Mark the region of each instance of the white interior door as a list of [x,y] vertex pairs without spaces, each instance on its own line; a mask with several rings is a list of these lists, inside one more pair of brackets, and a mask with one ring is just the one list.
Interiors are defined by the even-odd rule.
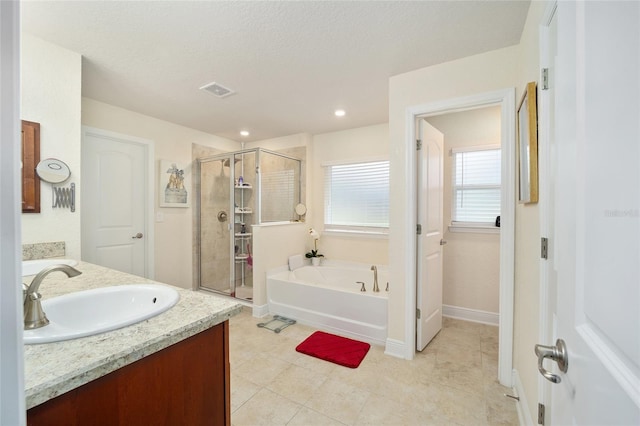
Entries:
[[422,145],[421,154],[418,158],[419,163],[418,170],[419,175],[418,196],[418,223],[421,227],[421,233],[417,238],[417,274],[418,280],[416,292],[417,298],[417,312],[416,349],[422,351],[440,330],[442,326],[442,292],[443,262],[442,258],[443,248],[443,163],[444,135],[422,118],[419,122]]
[[555,362],[543,358],[542,367],[562,380],[552,386],[552,424],[640,424],[640,167],[640,85],[640,2],[558,2],[558,39],[556,107],[557,150],[556,213],[554,220],[557,280],[557,305],[555,309],[555,338],[564,339],[567,351],[567,371],[562,373]]
[[147,145],[134,138],[94,129],[84,128],[82,144],[82,258],[86,261],[139,276],[148,277],[148,257],[146,240],[150,231],[147,222],[147,193],[150,189],[148,178],[148,152]]

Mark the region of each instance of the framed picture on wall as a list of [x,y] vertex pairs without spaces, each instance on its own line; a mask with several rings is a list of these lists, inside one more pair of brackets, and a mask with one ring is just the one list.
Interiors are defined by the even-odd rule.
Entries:
[[525,204],[538,203],[538,154],[537,131],[537,105],[536,82],[530,82],[527,85],[519,105],[517,115],[518,149],[519,202]]
[[185,168],[179,163],[168,160],[160,160],[159,173],[160,171],[159,184],[159,193],[160,207],[190,207],[190,200],[191,194],[189,194],[190,182],[190,178]]

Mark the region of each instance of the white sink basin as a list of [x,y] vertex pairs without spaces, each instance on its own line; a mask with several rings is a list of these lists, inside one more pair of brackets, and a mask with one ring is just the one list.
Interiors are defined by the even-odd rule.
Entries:
[[39,259],[37,260],[30,260],[22,262],[22,277],[26,276],[35,275],[45,268],[54,265],[59,264],[63,264],[71,266],[75,266],[79,263],[75,260],[71,259]]
[[180,297],[176,290],[168,286],[153,284],[132,284],[128,285],[115,286],[76,292],[42,301],[42,307],[50,322],[47,326],[36,329],[24,331],[24,344],[48,343],[73,339],[102,333],[140,322],[165,312],[176,304]]

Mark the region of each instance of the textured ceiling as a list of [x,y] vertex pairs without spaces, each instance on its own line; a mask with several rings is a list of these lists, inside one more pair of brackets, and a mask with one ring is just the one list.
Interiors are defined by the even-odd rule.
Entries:
[[[321,133],[388,122],[388,80],[390,76],[519,43],[530,1],[346,1],[342,2],[324,1],[124,1],[22,1],[23,30],[83,55],[83,96],[234,140],[242,140],[238,132],[243,128],[251,131],[250,141],[304,132]],[[213,80],[236,91],[234,95],[221,99],[198,89]],[[332,114],[336,108],[344,108],[348,115],[339,119]]]

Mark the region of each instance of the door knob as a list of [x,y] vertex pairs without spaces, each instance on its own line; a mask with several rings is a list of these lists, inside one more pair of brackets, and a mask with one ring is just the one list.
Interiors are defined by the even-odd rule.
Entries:
[[137,233],[136,235],[132,236],[132,239],[139,239],[143,238],[143,234],[141,233]]
[[561,383],[561,377],[548,371],[544,368],[543,363],[544,359],[547,358],[556,361],[561,372],[566,373],[568,369],[568,355],[565,342],[561,339],[557,339],[555,346],[535,345],[535,352],[538,358],[538,370],[545,378],[553,383]]
[[443,239],[440,240],[440,245],[443,246],[443,245],[447,244],[447,241]]

